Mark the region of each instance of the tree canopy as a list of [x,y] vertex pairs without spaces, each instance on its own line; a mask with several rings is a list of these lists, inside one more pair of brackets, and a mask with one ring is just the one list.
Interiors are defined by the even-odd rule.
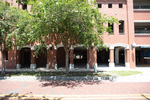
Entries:
[[[103,47],[103,34],[106,32],[110,32],[112,28],[104,26],[103,24],[107,23],[111,23],[111,24],[118,21],[117,19],[111,16],[108,16],[104,15],[100,12],[99,11],[95,1],[91,0],[89,3],[87,0],[26,0],[28,1],[24,2],[32,5],[30,12],[26,11],[28,10],[18,12],[21,17],[17,18],[15,22],[17,22],[17,30],[14,32],[8,32],[12,34],[10,38],[11,41],[11,37],[15,36],[15,46],[34,45],[37,43],[41,44],[37,48],[38,51],[41,48],[46,47],[50,44],[56,45],[62,43],[64,47],[66,54],[66,68],[68,71],[68,54],[72,45],[83,44],[87,47],[92,46],[96,46],[100,48]],[[8,40],[7,43],[12,42]],[[16,34],[14,36],[13,33],[14,33]],[[7,46],[9,47],[9,43]],[[9,10],[12,11],[14,10]]]

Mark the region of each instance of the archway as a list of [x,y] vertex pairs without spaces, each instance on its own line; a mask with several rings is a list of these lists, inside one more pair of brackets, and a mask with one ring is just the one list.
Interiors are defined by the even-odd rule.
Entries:
[[101,50],[97,51],[97,61],[98,67],[109,67],[109,60],[108,62],[109,58],[109,49],[103,48]]
[[86,68],[87,60],[87,49],[82,47],[77,47],[75,48],[74,49],[74,67],[77,68],[82,68],[80,67],[85,68]]
[[125,67],[126,57],[126,52],[124,47],[118,46],[119,47],[115,47],[114,50],[114,59],[115,67]]
[[57,60],[58,68],[63,67],[65,67],[65,52],[64,47],[61,47],[57,48]]
[[39,51],[38,58],[36,58],[36,67],[39,68],[46,68],[47,60],[47,55],[46,57],[47,53],[47,52],[46,48],[43,48],[44,52],[41,52],[41,50]]
[[27,47],[26,48],[22,48],[21,51],[21,68],[30,68],[30,66],[31,60],[30,62],[31,58],[31,49]]

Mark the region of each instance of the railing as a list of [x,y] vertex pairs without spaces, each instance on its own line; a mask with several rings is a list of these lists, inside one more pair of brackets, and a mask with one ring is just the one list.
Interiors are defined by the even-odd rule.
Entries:
[[150,34],[150,30],[135,30],[135,34]]
[[150,5],[148,6],[134,6],[134,9],[150,9]]
[[119,30],[119,34],[120,32],[121,34],[125,32],[123,30]]

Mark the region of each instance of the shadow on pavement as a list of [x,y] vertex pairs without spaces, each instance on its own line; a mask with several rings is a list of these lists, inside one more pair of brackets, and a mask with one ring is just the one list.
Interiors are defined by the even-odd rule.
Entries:
[[145,98],[146,100],[150,100],[150,98],[149,98],[145,95],[141,94],[141,96]]
[[100,84],[103,82],[99,81],[51,81],[45,82],[41,81],[44,83],[42,83],[42,87],[46,87],[50,86],[54,87],[63,86],[69,88],[74,88],[78,86],[78,87],[82,87],[83,83],[85,85],[89,85]]
[[52,99],[46,98],[45,96],[39,97],[35,97],[31,95],[30,96],[26,94],[22,95],[21,95],[18,93],[15,94],[11,93],[12,94],[3,95],[5,96],[0,96],[0,100],[60,100],[63,98],[59,98],[55,97]]

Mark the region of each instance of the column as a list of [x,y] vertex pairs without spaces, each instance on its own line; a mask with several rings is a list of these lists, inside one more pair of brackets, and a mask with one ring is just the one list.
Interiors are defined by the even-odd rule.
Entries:
[[125,61],[125,67],[128,68],[130,68],[129,59],[130,54],[129,51],[129,46],[125,49],[126,53],[126,58],[125,56],[126,60],[125,59],[126,63]]
[[36,67],[36,57],[34,56],[35,48],[33,45],[31,48],[31,60],[30,69],[35,69]]
[[57,48],[58,47],[54,46],[54,51],[53,49],[54,53],[53,51],[54,55],[53,53],[54,57],[54,69],[57,70]]
[[118,64],[119,64],[119,49],[118,47],[115,51],[115,63]]
[[112,44],[109,49],[109,53],[110,51],[109,56],[109,66],[110,68],[114,68],[114,46]]
[[89,69],[89,48],[87,46],[87,69]]
[[73,48],[71,48],[70,53],[70,63],[69,67],[70,71],[72,69],[74,69],[74,56],[73,58],[74,52]]
[[17,48],[16,53],[16,69],[20,69],[21,67],[21,56],[20,58],[21,54],[21,50],[18,46]]
[[49,62],[50,58],[50,49],[48,47],[47,52],[47,60],[46,69],[49,69],[50,65],[50,60]]

